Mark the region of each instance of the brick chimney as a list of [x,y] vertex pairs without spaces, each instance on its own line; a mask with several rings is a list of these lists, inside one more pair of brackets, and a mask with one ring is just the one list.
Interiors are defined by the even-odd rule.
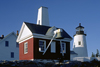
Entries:
[[5,38],[4,37],[4,35],[1,35],[1,39]]
[[19,34],[18,29],[16,34],[18,37]]

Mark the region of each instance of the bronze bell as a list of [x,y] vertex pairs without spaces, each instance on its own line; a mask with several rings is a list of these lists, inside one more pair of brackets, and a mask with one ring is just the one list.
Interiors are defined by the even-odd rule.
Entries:
[[58,32],[56,38],[57,39],[63,39],[64,38],[62,34],[64,33],[62,32]]

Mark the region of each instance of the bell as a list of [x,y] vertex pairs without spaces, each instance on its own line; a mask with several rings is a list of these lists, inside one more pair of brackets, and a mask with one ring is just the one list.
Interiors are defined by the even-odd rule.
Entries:
[[56,38],[57,39],[63,39],[64,38],[62,34],[62,32],[58,32]]

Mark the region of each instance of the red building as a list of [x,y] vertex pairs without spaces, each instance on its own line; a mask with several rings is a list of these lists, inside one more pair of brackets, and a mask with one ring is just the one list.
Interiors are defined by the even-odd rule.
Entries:
[[[62,56],[61,45],[62,47],[63,52],[64,56],[65,61],[66,60],[70,60],[70,41],[73,39],[66,33],[68,32],[65,32],[62,28],[61,36],[64,38],[62,39],[58,39],[57,38],[56,39],[57,35],[56,36],[51,43],[50,47],[48,49],[45,53],[43,56],[43,54],[48,45],[54,34],[54,32],[56,29],[60,29],[59,28],[47,26],[34,24],[25,22],[23,22],[19,35],[17,39],[17,42],[19,42],[19,59],[22,60],[27,60],[42,59],[51,59],[56,60]],[[61,40],[61,44],[60,42]]]

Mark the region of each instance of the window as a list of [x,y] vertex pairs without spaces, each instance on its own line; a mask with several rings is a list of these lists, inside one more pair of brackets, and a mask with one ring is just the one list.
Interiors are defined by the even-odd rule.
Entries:
[[81,42],[79,40],[78,44],[81,45]]
[[56,52],[56,46],[55,42],[52,42],[51,45],[51,52],[54,53]]
[[14,52],[11,52],[11,58],[14,58]]
[[25,42],[24,45],[24,54],[27,54],[28,52],[28,42]]
[[20,44],[16,43],[16,47],[19,47],[19,45]]
[[60,53],[61,51],[61,54],[63,49],[63,53],[66,53],[66,43],[62,42],[62,50],[61,49],[61,44],[60,47]]
[[9,45],[9,41],[5,41],[5,46],[8,47]]
[[39,40],[39,50],[40,52],[44,52],[44,51],[46,48],[46,41],[44,40]]

